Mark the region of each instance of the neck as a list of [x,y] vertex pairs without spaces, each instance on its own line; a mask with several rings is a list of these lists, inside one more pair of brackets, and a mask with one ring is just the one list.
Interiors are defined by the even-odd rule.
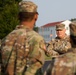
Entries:
[[21,24],[19,25],[23,25],[26,26],[31,29],[33,29],[34,25],[34,21],[23,21],[19,23]]

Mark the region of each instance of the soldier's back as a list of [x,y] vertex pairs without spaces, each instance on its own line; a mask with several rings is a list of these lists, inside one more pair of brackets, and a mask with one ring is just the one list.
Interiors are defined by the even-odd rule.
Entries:
[[[27,58],[25,57],[29,56],[29,58],[34,58],[38,60],[43,64],[44,62],[44,51],[41,50],[41,46],[43,50],[43,47],[45,47],[43,39],[39,34],[32,30],[27,28],[20,28],[18,29],[17,29],[13,31],[5,37],[2,41],[1,49],[2,51],[2,57],[3,65],[5,69],[4,72],[6,72],[6,69],[8,71],[9,75],[11,75],[18,74],[16,75],[21,74],[22,75],[24,70],[26,66],[26,60]],[[41,68],[41,63],[40,66]]]

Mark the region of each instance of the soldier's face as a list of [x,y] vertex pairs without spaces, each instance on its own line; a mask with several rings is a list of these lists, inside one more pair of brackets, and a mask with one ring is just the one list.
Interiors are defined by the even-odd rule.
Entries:
[[65,31],[67,30],[64,29],[62,30],[58,30],[56,31],[57,37],[62,38],[66,37],[65,36]]

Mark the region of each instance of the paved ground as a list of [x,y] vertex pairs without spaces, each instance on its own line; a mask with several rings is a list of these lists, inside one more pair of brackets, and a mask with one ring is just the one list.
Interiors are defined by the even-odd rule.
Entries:
[[50,60],[46,61],[45,62],[45,63],[42,68],[43,74],[44,72],[50,63],[52,61]]

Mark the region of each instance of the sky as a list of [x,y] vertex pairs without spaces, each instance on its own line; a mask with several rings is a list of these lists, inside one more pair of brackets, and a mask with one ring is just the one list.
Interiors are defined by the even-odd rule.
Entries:
[[41,26],[45,25],[45,24],[59,21],[68,20],[76,18],[76,0],[29,0],[35,3],[38,7],[38,12],[39,14],[38,19],[36,23],[36,26],[40,27]]

